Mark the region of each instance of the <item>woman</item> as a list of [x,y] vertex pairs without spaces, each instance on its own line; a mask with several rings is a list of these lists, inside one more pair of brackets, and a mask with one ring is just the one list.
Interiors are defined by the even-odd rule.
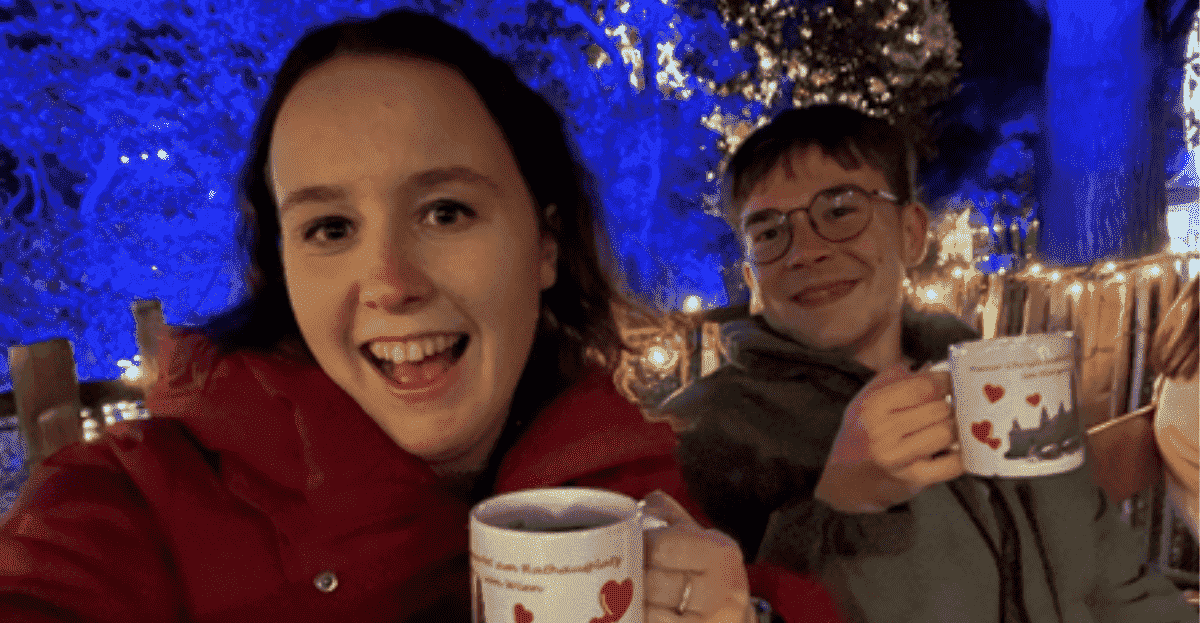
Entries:
[[1198,309],[1198,288],[1200,277],[1193,277],[1164,316],[1162,323],[1156,331],[1151,352],[1151,366],[1161,375],[1158,381],[1158,405],[1154,420],[1155,440],[1163,460],[1168,496],[1195,536],[1200,515],[1198,503],[1198,454],[1197,437],[1200,412],[1200,313]]
[[[624,345],[612,318],[620,299],[601,270],[593,225],[597,205],[554,111],[468,36],[432,18],[397,11],[368,22],[336,24],[307,34],[284,62],[266,104],[243,178],[245,231],[252,258],[249,301],[200,333],[180,334],[164,347],[165,368],[148,402],[156,418],[119,427],[99,445],[67,447],[38,468],[0,533],[0,616],[31,620],[358,621],[469,621],[465,525],[469,506],[494,493],[536,486],[587,484],[642,497],[673,525],[648,539],[647,621],[749,621],[756,618],[737,546],[726,536],[702,529],[666,494],[683,495],[668,427],[648,423],[615,392],[610,375]],[[757,593],[810,620],[829,618],[829,601],[816,585],[773,569],[753,570]]]

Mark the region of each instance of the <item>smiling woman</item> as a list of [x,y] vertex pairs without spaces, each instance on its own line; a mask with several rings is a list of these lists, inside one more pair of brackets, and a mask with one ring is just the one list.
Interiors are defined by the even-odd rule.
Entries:
[[[281,108],[271,140],[270,172],[273,195],[285,198],[281,218],[282,255],[289,296],[304,340],[323,369],[404,449],[426,460],[439,473],[479,473],[507,418],[510,401],[534,340],[541,292],[556,284],[558,247],[553,235],[539,231],[535,201],[526,187],[502,133],[471,86],[456,70],[430,60],[349,54],[336,57],[309,72],[294,87]],[[337,154],[336,158],[312,158],[311,154]]]
[[[612,371],[625,347],[614,320],[614,308],[631,306],[612,286],[603,268],[591,184],[554,110],[505,66],[464,34],[430,17],[399,11],[370,21],[337,24],[308,33],[285,59],[263,111],[243,178],[243,238],[252,258],[246,302],[201,330],[178,332],[165,341],[160,377],[147,401],[155,418],[111,426],[100,443],[67,447],[38,467],[0,531],[0,618],[25,620],[154,621],[470,621],[466,525],[471,505],[494,494],[539,486],[577,485],[609,489],[651,501],[646,507],[669,525],[648,535],[645,582],[647,621],[742,623],[755,619],[746,567],[733,540],[694,521],[673,454],[676,441],[667,424],[651,424],[614,389]],[[832,621],[832,604],[816,583],[778,570],[756,569],[752,575],[781,611]]]

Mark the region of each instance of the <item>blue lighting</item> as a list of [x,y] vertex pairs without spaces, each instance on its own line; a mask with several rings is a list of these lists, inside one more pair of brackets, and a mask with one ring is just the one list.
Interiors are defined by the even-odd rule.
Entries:
[[[67,336],[74,344],[80,381],[119,377],[116,361],[136,354],[132,300],[160,298],[169,324],[198,324],[243,296],[239,275],[243,259],[233,242],[236,229],[234,184],[252,124],[271,76],[289,47],[307,27],[343,17],[372,15],[397,5],[383,1],[302,3],[282,12],[274,4],[210,1],[36,3],[20,0],[0,10],[0,32],[6,45],[0,65],[0,86],[20,107],[6,108],[0,124],[0,337],[5,346]],[[728,302],[721,270],[736,259],[737,246],[720,219],[704,214],[704,197],[716,194],[705,174],[716,168],[715,134],[698,123],[712,109],[712,97],[667,95],[656,84],[657,42],[671,42],[694,91],[702,79],[724,79],[747,66],[740,53],[729,50],[728,37],[714,11],[700,11],[694,18],[660,2],[637,3],[626,14],[608,5],[601,23],[572,2],[544,1],[479,4],[466,11],[458,2],[407,2],[402,4],[442,15],[512,62],[521,75],[562,110],[598,183],[621,274],[635,293],[664,308],[678,308],[686,294],[699,294],[710,307]],[[640,87],[634,87],[617,38],[603,29],[623,22],[638,29],[646,52]],[[598,42],[609,58],[598,68],[589,65],[588,45]],[[0,349],[0,392],[11,388],[6,349]]]
[[[708,307],[743,302],[737,240],[714,211],[718,188],[708,175],[719,167],[715,134],[699,122],[716,108],[750,117],[759,111],[736,98],[714,98],[700,83],[728,79],[756,61],[747,50],[733,51],[721,19],[707,3],[636,0],[601,1],[603,20],[572,0],[477,2],[470,0],[347,0],[293,4],[283,11],[277,3],[234,0],[80,0],[76,2],[0,0],[0,88],[8,103],[0,113],[0,338],[3,347],[64,336],[74,342],[80,380],[114,379],[122,373],[116,362],[136,354],[132,300],[162,299],[168,324],[197,324],[240,300],[242,256],[236,246],[235,180],[259,105],[284,54],[307,27],[342,17],[367,16],[401,5],[433,12],[464,28],[516,67],[518,73],[562,111],[597,182],[620,273],[633,293],[663,309],[677,309],[693,293]],[[1144,51],[1139,0],[1050,2],[1024,7],[1030,24],[1054,23],[1046,82],[1010,67],[1008,48],[986,40],[996,16],[957,2],[951,14],[964,38],[964,86],[946,113],[957,134],[943,143],[928,183],[931,205],[952,196],[972,202],[989,222],[998,213],[1007,223],[1030,208],[1043,219],[1042,233],[1059,261],[1084,261],[1122,249],[1121,223],[1135,188],[1162,183],[1162,161],[1141,163],[1147,129],[1128,120],[1144,113],[1157,58]],[[685,81],[659,86],[660,53],[670,47]],[[639,31],[630,47],[606,30],[622,23]],[[11,388],[6,348],[0,348],[0,393]],[[635,73],[625,56],[635,54],[643,70]],[[1173,146],[1168,162],[1181,163]]]
[[1050,59],[1046,74],[1046,120],[1049,161],[1042,187],[1044,248],[1056,263],[1083,263],[1109,257],[1129,257],[1156,251],[1165,210],[1165,146],[1161,124],[1164,50],[1146,17],[1147,4],[1139,0],[1048,0],[1047,7],[1051,24]]

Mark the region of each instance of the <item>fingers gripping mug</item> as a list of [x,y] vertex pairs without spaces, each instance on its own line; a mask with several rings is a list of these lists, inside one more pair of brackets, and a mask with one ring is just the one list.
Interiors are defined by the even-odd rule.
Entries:
[[964,467],[967,472],[981,476],[1026,477],[1060,474],[1079,468],[1084,462],[1084,439],[1076,410],[1076,341],[1072,331],[998,338],[957,344],[950,347],[949,362],[932,368],[949,369],[953,382],[953,397]]
[[500,495],[481,502],[470,512],[470,544],[472,623],[642,623],[644,616],[643,530],[664,525],[660,520],[642,514],[638,502],[625,495],[596,489],[562,487],[527,490]]

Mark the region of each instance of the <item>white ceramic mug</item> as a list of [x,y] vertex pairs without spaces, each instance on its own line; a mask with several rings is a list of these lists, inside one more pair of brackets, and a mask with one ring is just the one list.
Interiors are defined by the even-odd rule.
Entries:
[[639,502],[620,493],[588,488],[564,487],[525,490],[492,497],[476,505],[470,513],[470,538],[472,623],[544,623],[577,621],[581,623],[642,623],[644,619],[644,593],[643,530],[666,525],[661,520],[643,514]]
[[988,477],[1029,477],[1059,474],[1073,470],[1083,465],[1085,442],[1076,409],[1077,342],[1072,331],[1007,337],[951,345],[949,361],[930,368],[950,371],[953,382],[953,399],[964,466],[968,473]]

